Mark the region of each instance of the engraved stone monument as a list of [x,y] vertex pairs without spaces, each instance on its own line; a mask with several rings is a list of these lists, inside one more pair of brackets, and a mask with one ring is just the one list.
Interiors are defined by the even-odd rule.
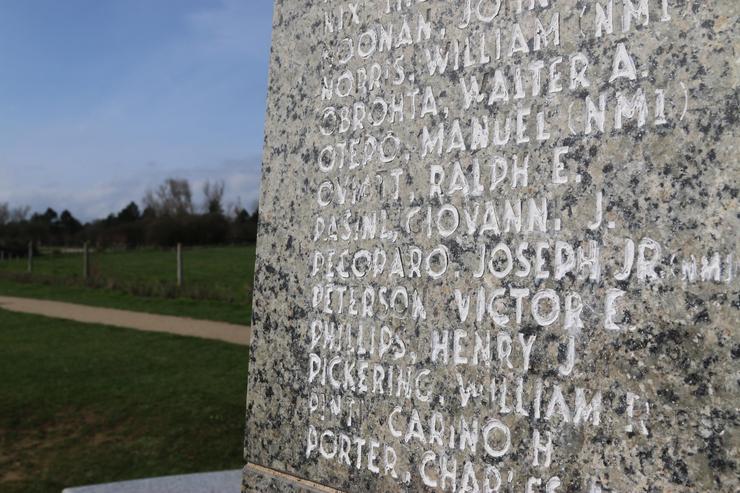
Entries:
[[451,492],[738,492],[738,392],[740,344],[738,262],[738,2],[734,0],[315,0],[276,0],[265,141],[247,414],[244,491]]

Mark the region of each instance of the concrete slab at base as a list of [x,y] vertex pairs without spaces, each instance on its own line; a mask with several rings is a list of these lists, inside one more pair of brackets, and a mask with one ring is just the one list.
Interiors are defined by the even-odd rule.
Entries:
[[240,489],[242,471],[237,470],[150,478],[144,479],[70,488],[64,489],[62,493],[238,493]]
[[243,474],[242,493],[343,493],[342,491],[332,488],[282,472],[278,471],[262,466],[256,464],[248,463],[243,470]]

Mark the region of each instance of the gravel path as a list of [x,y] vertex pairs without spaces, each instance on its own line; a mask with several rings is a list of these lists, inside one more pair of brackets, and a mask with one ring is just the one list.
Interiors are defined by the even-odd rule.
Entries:
[[251,331],[249,327],[226,323],[144,313],[43,300],[0,296],[0,308],[11,311],[97,324],[154,332],[160,332],[218,340],[241,345],[248,345],[251,337]]

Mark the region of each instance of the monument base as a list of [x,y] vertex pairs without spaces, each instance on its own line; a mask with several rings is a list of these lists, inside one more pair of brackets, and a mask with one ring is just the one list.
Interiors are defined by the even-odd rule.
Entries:
[[332,488],[279,471],[249,462],[243,469],[242,493],[269,493],[276,492],[285,493],[343,493],[342,491]]

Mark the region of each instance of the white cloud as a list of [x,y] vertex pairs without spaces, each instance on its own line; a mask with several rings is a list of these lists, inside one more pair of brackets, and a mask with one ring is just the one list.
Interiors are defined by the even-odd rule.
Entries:
[[147,190],[155,187],[168,178],[186,179],[190,181],[194,194],[194,199],[197,205],[203,200],[201,190],[204,182],[222,180],[225,184],[225,200],[227,204],[238,203],[249,210],[253,210],[258,201],[260,181],[260,159],[254,158],[227,160],[216,166],[203,168],[160,169],[156,166],[149,167],[147,171],[122,180],[102,181],[79,190],[74,190],[50,185],[12,188],[0,175],[4,187],[0,188],[0,197],[14,205],[30,205],[33,211],[42,211],[50,207],[60,212],[65,209],[70,210],[75,216],[84,221],[101,218],[108,214],[117,212],[132,200],[141,205],[141,199]]
[[199,196],[201,184],[207,180],[225,180],[227,201],[239,201],[250,210],[258,199],[262,129],[271,23],[252,11],[267,8],[264,0],[223,0],[181,15],[179,20],[186,32],[139,54],[101,98],[86,100],[72,110],[31,127],[15,126],[11,135],[0,135],[0,201],[20,205],[29,204],[35,211],[51,207],[58,211],[68,209],[83,220],[95,219],[119,210],[132,200],[139,202],[145,191],[169,177],[188,178]]

